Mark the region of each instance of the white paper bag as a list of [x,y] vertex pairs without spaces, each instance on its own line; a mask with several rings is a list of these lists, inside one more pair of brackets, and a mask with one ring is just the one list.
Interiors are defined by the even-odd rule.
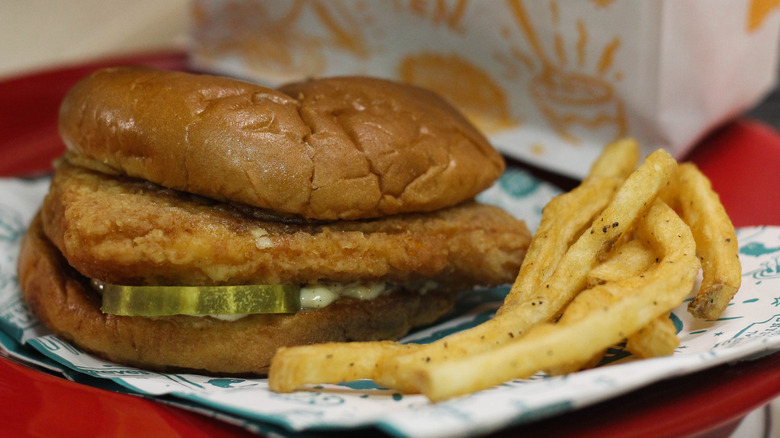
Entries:
[[776,0],[528,0],[487,1],[465,0],[338,1],[198,0],[193,3],[191,59],[195,68],[242,77],[269,85],[316,76],[364,74],[405,81],[428,87],[447,97],[483,129],[502,153],[579,178],[584,175],[604,144],[623,136],[637,137],[647,153],[662,146],[679,158],[712,127],[754,105],[774,84],[778,57],[780,3]]

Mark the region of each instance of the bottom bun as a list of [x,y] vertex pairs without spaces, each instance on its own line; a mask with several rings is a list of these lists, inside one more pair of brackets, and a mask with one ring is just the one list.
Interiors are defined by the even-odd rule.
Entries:
[[101,296],[89,286],[89,280],[70,267],[57,249],[43,233],[40,217],[36,217],[24,237],[18,263],[18,275],[24,298],[35,315],[58,336],[91,353],[117,363],[158,371],[185,371],[211,374],[264,375],[275,352],[280,347],[334,341],[363,341],[401,338],[412,328],[432,323],[451,310],[457,297],[453,292],[431,291],[424,294],[407,291],[397,291],[369,301],[342,299],[323,309],[301,311],[295,314],[252,315],[233,321],[225,321],[208,317],[180,316],[149,318],[111,315],[100,312]]

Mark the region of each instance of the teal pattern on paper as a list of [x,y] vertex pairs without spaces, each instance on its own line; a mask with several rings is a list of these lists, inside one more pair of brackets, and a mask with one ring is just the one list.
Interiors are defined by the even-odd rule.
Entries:
[[776,247],[768,248],[764,243],[760,242],[752,242],[749,244],[741,247],[739,252],[742,254],[757,257],[778,252],[780,252],[780,246]]
[[499,180],[499,184],[504,191],[511,196],[517,198],[524,198],[529,196],[535,192],[540,186],[540,181],[524,170],[516,168],[508,168],[504,173]]
[[[517,379],[468,396],[434,404],[417,395],[401,395],[367,380],[311,387],[287,395],[268,391],[268,380],[188,374],[161,374],[113,364],[83,352],[44,329],[23,303],[15,275],[20,238],[26,224],[38,208],[47,188],[46,180],[32,183],[0,179],[0,193],[15,197],[13,202],[0,205],[0,335],[0,349],[31,363],[41,363],[65,370],[73,380],[100,387],[96,382],[170,403],[231,421],[253,431],[265,431],[282,436],[301,437],[326,432],[335,434],[377,429],[396,437],[421,437],[487,434],[510,424],[518,424],[567,412],[596,401],[614,397],[668,377],[752,358],[780,350],[780,227],[750,227],[737,230],[744,283],[736,298],[718,321],[695,321],[685,309],[690,298],[673,310],[670,316],[682,342],[673,356],[643,361],[634,360],[621,344],[610,347],[603,361],[611,365],[563,376],[548,376],[540,372],[527,379]],[[560,191],[534,179],[531,175],[512,170],[479,198],[485,202],[493,203],[527,220],[531,229],[538,223],[543,205]],[[465,292],[448,320],[420,329],[405,338],[401,342],[431,342],[490,319],[501,304],[510,286]]]
[[26,229],[25,224],[20,214],[15,210],[10,207],[0,204],[0,242],[11,243],[15,242],[20,239]]

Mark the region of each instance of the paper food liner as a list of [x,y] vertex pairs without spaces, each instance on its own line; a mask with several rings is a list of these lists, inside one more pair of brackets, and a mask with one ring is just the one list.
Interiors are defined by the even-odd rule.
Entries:
[[[721,318],[714,321],[694,320],[686,311],[687,300],[671,314],[682,343],[672,356],[639,361],[633,359],[618,346],[609,350],[602,366],[565,376],[549,377],[540,374],[528,379],[510,381],[491,389],[436,404],[418,395],[403,395],[376,386],[371,380],[315,387],[286,395],[269,392],[266,379],[219,378],[190,374],[161,374],[110,363],[87,354],[50,333],[30,312],[22,300],[16,277],[16,261],[21,238],[48,188],[49,180],[1,179],[0,186],[0,346],[7,355],[52,370],[59,370],[73,380],[99,387],[143,395],[239,425],[253,431],[293,436],[372,427],[397,437],[446,437],[480,434],[574,410],[619,395],[660,380],[735,361],[752,359],[780,349],[780,227],[754,227],[738,229],[743,275],[742,287]],[[481,196],[482,200],[502,207],[528,221],[532,230],[539,223],[542,206],[560,191],[520,170],[510,168],[500,181]],[[429,342],[453,332],[473,326],[491,317],[508,291],[508,286],[465,293],[450,318],[436,325],[411,334],[404,341]]]

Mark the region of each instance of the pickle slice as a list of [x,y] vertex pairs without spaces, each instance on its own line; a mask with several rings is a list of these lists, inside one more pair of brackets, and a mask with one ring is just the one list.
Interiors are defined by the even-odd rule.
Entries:
[[102,292],[102,313],[131,316],[202,315],[225,315],[271,313],[294,313],[300,310],[300,287],[292,285],[247,285],[225,286],[128,286],[103,283],[95,280],[92,284]]

